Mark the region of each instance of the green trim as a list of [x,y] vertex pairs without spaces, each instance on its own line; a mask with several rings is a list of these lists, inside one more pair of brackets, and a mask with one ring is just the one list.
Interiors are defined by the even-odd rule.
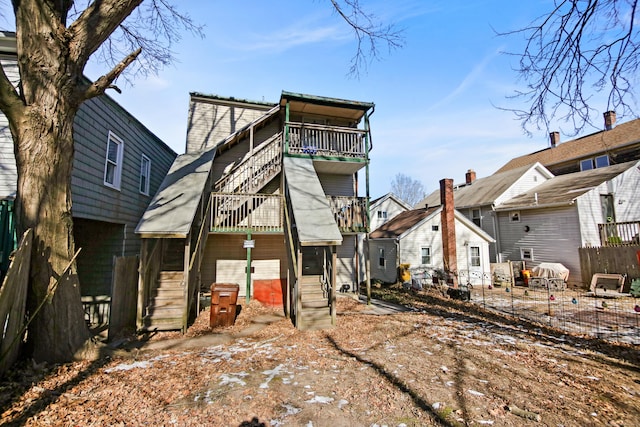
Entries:
[[300,158],[311,159],[315,161],[317,160],[336,161],[351,163],[364,163],[368,160],[364,158],[344,157],[338,157],[317,155],[305,154],[289,153],[285,153],[285,157]]
[[289,150],[289,124],[290,110],[290,106],[289,102],[287,102],[285,108],[285,137],[283,151],[284,154],[288,154]]
[[[211,229],[208,233],[219,234],[247,234],[248,226],[243,228],[233,228]],[[252,235],[260,235],[281,234],[284,232],[284,228],[280,228],[282,229],[278,229],[267,231],[258,231],[252,230]]]
[[287,105],[289,100],[293,100],[307,102],[319,105],[333,106],[367,111],[375,106],[375,104],[371,102],[365,102],[349,100],[337,98],[326,97],[283,91],[282,90],[281,99],[287,100]]

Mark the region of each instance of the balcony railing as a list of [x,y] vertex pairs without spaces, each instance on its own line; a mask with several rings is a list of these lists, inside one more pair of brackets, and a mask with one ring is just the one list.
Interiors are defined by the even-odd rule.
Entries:
[[366,203],[366,198],[360,197],[327,196],[329,203],[339,229],[344,233],[349,233],[368,232],[368,225]]
[[283,223],[282,196],[269,194],[212,193],[211,232],[245,232],[250,230],[255,233],[275,233],[283,231]]
[[618,222],[614,223],[598,224],[600,238],[602,246],[619,246],[636,245],[640,244],[640,221],[633,221],[629,222]]
[[366,131],[360,129],[309,124],[295,123],[288,123],[289,132],[288,149],[288,154],[303,154],[316,156],[337,157],[343,158],[366,159],[365,140]]

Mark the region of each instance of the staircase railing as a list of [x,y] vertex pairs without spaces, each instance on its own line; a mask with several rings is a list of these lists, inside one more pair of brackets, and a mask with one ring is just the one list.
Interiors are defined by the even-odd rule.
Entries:
[[333,196],[326,196],[338,227],[342,233],[354,232],[355,233],[368,232],[369,228],[367,212],[367,197]]
[[289,135],[288,144],[288,152],[291,154],[304,154],[335,157],[357,158],[362,159],[366,158],[365,142],[367,131],[362,129],[321,125],[292,122],[288,122]]
[[[284,207],[284,228],[285,240],[288,254],[289,270],[293,273],[293,277],[288,277],[288,290],[286,298],[286,315],[290,317],[295,317],[300,310],[298,292],[299,276],[298,259],[300,255],[299,249],[297,245],[298,240],[295,230],[291,221],[292,215],[288,202]],[[291,304],[292,300],[295,304]]]
[[218,180],[214,186],[214,191],[224,193],[252,193],[258,190],[280,172],[282,161],[282,133],[280,132],[269,139],[262,144],[249,156],[233,168],[231,172]]
[[[157,278],[161,268],[162,256],[163,239],[142,239],[142,255],[140,262],[140,269],[138,291],[137,318],[138,328],[142,328],[144,316],[146,316],[149,302],[151,287]],[[153,245],[151,249],[149,247]]]
[[[210,194],[209,197],[204,203],[206,207],[202,217],[202,221],[197,236],[196,242],[192,249],[188,269],[188,280],[187,303],[185,317],[188,321],[190,311],[195,299],[196,302],[196,308],[199,312],[199,298],[198,293],[200,290],[200,268],[211,224],[211,220],[210,209],[211,211]],[[185,325],[185,331],[187,326]]]
[[276,194],[250,194],[228,193],[213,193],[211,199],[211,232],[245,232],[250,226],[253,232],[263,233],[282,232],[283,226],[282,195]]

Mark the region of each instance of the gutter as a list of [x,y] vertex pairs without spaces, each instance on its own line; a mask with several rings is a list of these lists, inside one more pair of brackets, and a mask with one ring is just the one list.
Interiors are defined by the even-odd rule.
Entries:
[[529,210],[541,208],[569,207],[575,204],[575,198],[569,202],[558,202],[554,203],[533,205],[513,206],[497,208],[494,208],[494,211],[501,212],[516,210]]

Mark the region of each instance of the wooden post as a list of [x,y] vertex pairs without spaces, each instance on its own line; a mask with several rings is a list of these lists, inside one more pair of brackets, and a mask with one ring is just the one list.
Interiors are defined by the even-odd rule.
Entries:
[[330,310],[331,318],[331,322],[335,327],[336,321],[336,298],[337,274],[336,270],[337,266],[337,246],[332,244],[331,248],[332,256],[331,260],[332,264],[331,275],[331,290],[330,297],[331,303]]

